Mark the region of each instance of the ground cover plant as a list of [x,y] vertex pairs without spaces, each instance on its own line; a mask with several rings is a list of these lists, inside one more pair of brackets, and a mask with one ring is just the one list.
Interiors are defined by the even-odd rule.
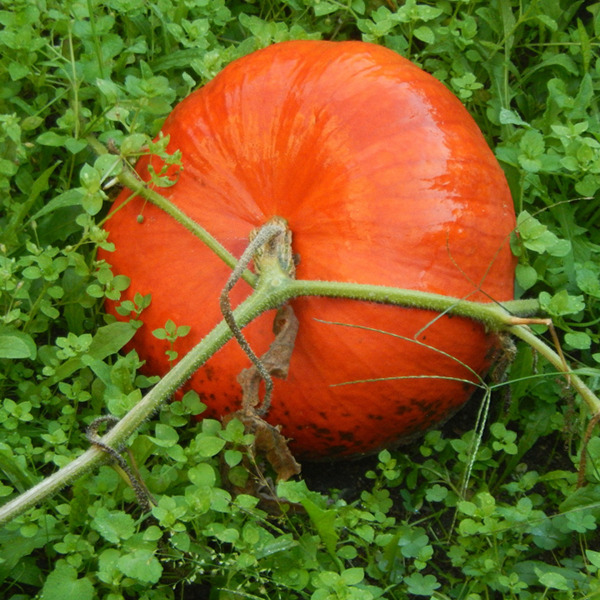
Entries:
[[[98,247],[109,246],[101,226],[114,193],[117,158],[135,163],[175,104],[236,58],[276,41],[291,39],[361,39],[384,45],[411,59],[445,83],[473,114],[509,178],[519,225],[512,247],[518,257],[517,296],[539,299],[542,315],[551,316],[568,363],[594,391],[600,388],[599,311],[600,285],[600,119],[598,114],[600,3],[545,1],[397,2],[272,1],[36,2],[25,0],[1,4],[0,272],[0,493],[7,501],[82,454],[90,445],[85,429],[100,415],[123,416],[156,381],[140,374],[137,354],[122,351],[151,298],[139,296],[125,308],[134,319],[125,325],[105,319],[103,300],[118,298],[129,282],[95,260]],[[304,475],[274,486],[247,452],[253,441],[238,421],[192,420],[203,408],[196,394],[164,406],[128,440],[130,453],[155,503],[145,511],[121,466],[105,464],[92,470],[48,500],[4,525],[0,533],[0,577],[5,598],[212,598],[332,599],[411,598],[600,598],[600,548],[597,525],[600,514],[600,441],[587,407],[556,369],[519,341],[489,378],[486,389],[449,423],[407,447],[358,462],[304,468]],[[186,334],[185,323],[168,322],[155,336],[167,346]],[[248,471],[259,480],[248,494]],[[550,337],[544,326],[536,326],[538,335]]]

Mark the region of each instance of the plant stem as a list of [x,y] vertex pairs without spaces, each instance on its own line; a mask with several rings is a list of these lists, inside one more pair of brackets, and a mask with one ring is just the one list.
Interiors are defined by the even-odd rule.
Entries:
[[[101,439],[102,443],[113,448],[122,447],[130,436],[134,433],[145,420],[149,419],[165,400],[171,397],[177,390],[200,366],[232,337],[232,332],[223,320],[198,344],[188,353],[112,428]],[[13,500],[0,507],[0,526],[52,495],[108,458],[103,450],[94,446],[76,459]],[[265,287],[263,291],[252,294],[234,313],[236,321],[241,328],[264,311],[269,309],[271,304],[269,290]]]
[[[159,193],[149,187],[133,172],[129,168],[125,167],[117,177],[122,184],[129,189],[136,195],[144,198],[164,211],[193,234],[201,241],[205,244],[226,264],[233,269],[237,266],[238,260],[208,232],[200,225]],[[257,275],[246,269],[240,276],[250,285],[255,288],[258,279]]]
[[493,331],[503,330],[510,324],[513,316],[526,316],[535,313],[539,308],[538,300],[523,300],[500,303],[488,303],[474,302],[459,298],[415,290],[350,283],[301,280],[289,281],[284,291],[287,296],[282,302],[300,296],[314,296],[344,298],[388,304],[412,308],[418,308],[470,318],[480,322]]
[[[222,321],[189,352],[117,423],[100,440],[102,445],[117,449],[123,446],[127,440],[140,426],[147,419],[190,378],[192,374],[233,336],[232,330],[226,321]],[[106,453],[98,447],[92,447],[74,461],[13,500],[0,507],[0,527],[31,507],[60,490],[69,483],[106,459]],[[237,326],[241,329],[262,313],[281,304],[277,299],[280,295],[279,288],[284,287],[292,281],[289,274],[278,261],[271,261],[262,273],[257,289],[232,313]]]
[[521,325],[516,325],[507,328],[507,332],[524,341],[540,354],[562,373],[567,376],[570,383],[581,396],[588,406],[593,416],[600,413],[600,400],[585,384],[576,374],[569,370],[562,357],[543,341],[534,334],[529,327]]

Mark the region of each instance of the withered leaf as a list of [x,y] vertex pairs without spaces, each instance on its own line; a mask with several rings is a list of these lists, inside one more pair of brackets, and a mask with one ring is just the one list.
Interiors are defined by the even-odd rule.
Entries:
[[[286,438],[282,435],[278,427],[272,425],[262,418],[257,409],[259,402],[259,389],[261,377],[256,367],[253,366],[240,372],[238,380],[242,387],[242,409],[230,415],[226,419],[238,418],[245,426],[246,431],[254,435],[254,441],[251,450],[254,454],[264,456],[277,475],[277,481],[283,481],[300,472],[301,468],[294,458],[288,446]],[[267,352],[260,359],[267,372],[278,379],[287,377],[290,362],[298,329],[298,321],[290,305],[285,305],[277,311],[273,327],[275,338]]]
[[228,419],[236,418],[244,424],[247,432],[254,435],[254,442],[251,450],[256,455],[263,455],[277,474],[277,481],[284,481],[301,472],[301,467],[294,458],[287,444],[287,440],[281,433],[278,427],[272,426],[256,413],[251,407],[228,415]]
[[[275,338],[270,347],[260,360],[266,370],[274,377],[284,379],[288,376],[290,362],[298,329],[298,321],[290,305],[284,305],[278,310],[274,321],[273,330],[275,334]],[[260,374],[255,366],[251,366],[240,373],[237,378],[242,388],[242,408],[257,407],[259,403],[259,388],[261,380]]]

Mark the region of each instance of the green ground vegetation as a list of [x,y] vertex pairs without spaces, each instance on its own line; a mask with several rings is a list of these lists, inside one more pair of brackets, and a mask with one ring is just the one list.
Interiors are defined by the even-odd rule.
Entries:
[[[137,354],[121,351],[136,327],[107,322],[102,310],[103,298],[117,298],[129,281],[95,262],[95,249],[108,243],[101,227],[112,197],[116,154],[97,154],[98,143],[133,161],[180,98],[211,79],[232,60],[274,42],[292,39],[360,39],[385,45],[416,62],[451,88],[474,116],[507,173],[519,218],[517,296],[538,299],[545,314],[552,318],[569,363],[596,392],[600,387],[600,57],[600,4],[578,0],[249,0],[6,0],[0,4],[0,496],[7,501],[81,454],[88,446],[84,428],[102,413],[121,417],[154,381],[140,374]],[[458,599],[600,599],[600,439],[594,432],[584,445],[590,414],[566,383],[525,345],[518,345],[505,380],[489,381],[490,394],[474,400],[458,418],[408,447],[334,469],[348,475],[328,486],[314,473],[281,484],[266,498],[230,490],[247,476],[247,450],[251,440],[238,422],[190,421],[203,407],[195,394],[164,407],[131,438],[130,450],[156,503],[149,514],[139,509],[134,492],[112,465],[102,466],[0,530],[0,581],[6,600],[253,599],[285,600]],[[156,335],[166,342],[186,333],[172,322]],[[140,297],[127,308],[136,319],[149,299]],[[587,458],[582,486],[577,484],[582,447]],[[279,506],[275,494],[289,501]]]

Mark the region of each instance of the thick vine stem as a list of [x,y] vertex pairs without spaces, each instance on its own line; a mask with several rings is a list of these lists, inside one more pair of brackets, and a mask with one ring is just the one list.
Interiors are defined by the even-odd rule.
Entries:
[[[145,420],[149,419],[166,399],[172,396],[175,392],[204,362],[230,339],[233,335],[228,325],[223,320],[196,346],[177,363],[140,401],[136,406],[132,409],[101,438],[102,444],[114,448],[121,448]],[[80,456],[67,465],[32,488],[11,501],[0,507],[0,527],[28,509],[36,505],[88,471],[107,460],[106,452],[97,446],[93,446]],[[271,308],[269,292],[267,288],[263,293],[255,293],[234,311],[236,322],[242,327],[263,312]]]
[[[232,338],[233,333],[226,321],[222,321],[188,353],[141,399],[139,403],[98,440],[103,447],[121,448],[142,423],[151,417],[161,405],[177,391],[203,363],[228,341]],[[108,459],[105,449],[96,444],[70,463],[19,496],[0,507],[0,527],[37,504],[56,493],[71,482]],[[261,273],[260,284],[254,292],[238,307],[233,311],[233,319],[240,329],[264,312],[278,306],[276,290],[289,280],[290,274],[277,263],[273,262]]]
[[[225,264],[234,269],[238,263],[237,259],[209,233],[195,221],[156,191],[149,187],[133,172],[126,168],[118,175],[119,181],[136,195],[144,198],[164,211],[193,234],[213,251]],[[239,276],[254,288],[257,282],[257,276],[245,268]]]
[[288,283],[283,291],[288,296],[286,300],[301,296],[315,296],[344,298],[388,304],[413,308],[417,308],[469,318],[483,323],[489,330],[500,331],[511,325],[514,316],[524,317],[535,313],[539,308],[538,300],[519,300],[500,303],[484,303],[470,301],[466,298],[453,297],[415,290],[341,282],[295,280]]

